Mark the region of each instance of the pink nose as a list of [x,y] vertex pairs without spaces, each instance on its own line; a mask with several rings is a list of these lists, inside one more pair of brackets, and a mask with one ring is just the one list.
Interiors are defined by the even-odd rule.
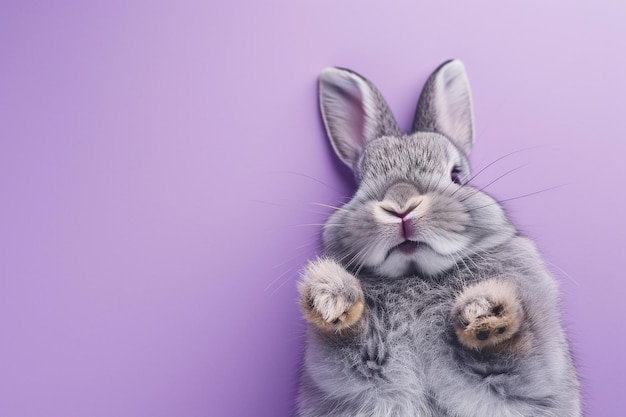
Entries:
[[387,209],[384,210],[393,215],[402,219],[401,226],[402,224],[402,236],[405,239],[409,239],[413,236],[414,232],[414,228],[410,218],[407,218],[410,212],[411,212],[418,206],[414,206],[400,213]]
[[406,239],[410,239],[413,234],[414,230],[413,225],[410,218],[407,218],[410,212],[412,212],[415,207],[410,207],[409,209],[404,211],[401,213],[397,213],[391,210],[385,209],[386,212],[402,219],[402,236]]
[[400,218],[404,221],[406,216],[407,216],[420,204],[416,203],[412,204],[406,209],[402,212],[398,212],[392,209],[387,208],[383,208],[386,212]]

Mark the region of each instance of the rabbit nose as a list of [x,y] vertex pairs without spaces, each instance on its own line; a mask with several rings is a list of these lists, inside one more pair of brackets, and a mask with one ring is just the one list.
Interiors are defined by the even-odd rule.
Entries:
[[412,216],[410,215],[413,211],[419,204],[418,202],[413,202],[408,207],[401,211],[397,211],[393,209],[382,208],[388,213],[401,219],[401,226],[400,230],[401,236],[405,239],[410,239],[414,234],[414,227],[411,221]]
[[386,212],[397,217],[398,217],[404,221],[410,214],[414,210],[418,207],[422,200],[413,199],[410,201],[401,210],[396,207],[382,207]]
[[384,223],[399,223],[400,227],[400,236],[409,240],[415,237],[416,227],[414,220],[414,216],[419,216],[418,207],[424,203],[426,198],[425,196],[414,196],[406,200],[402,206],[393,201],[384,201],[379,204],[379,209],[386,215],[380,220]]
[[424,196],[413,196],[405,201],[403,205],[399,205],[392,201],[384,201],[380,203],[380,207],[387,213],[394,216],[399,218],[403,221],[407,220],[412,217],[412,213],[421,205],[424,200]]

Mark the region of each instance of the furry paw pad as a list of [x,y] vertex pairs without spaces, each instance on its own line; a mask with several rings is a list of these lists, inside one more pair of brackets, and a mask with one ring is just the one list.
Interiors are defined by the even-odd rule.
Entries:
[[518,333],[523,319],[523,310],[514,285],[504,280],[490,279],[467,288],[458,296],[452,311],[456,335],[461,344],[468,348],[479,350],[490,347],[494,347],[510,339]]
[[340,332],[354,327],[360,322],[364,312],[364,301],[362,289],[357,279],[336,262],[328,259],[320,259],[310,263],[305,269],[298,286],[300,297],[300,303],[306,319],[322,330],[329,332]]

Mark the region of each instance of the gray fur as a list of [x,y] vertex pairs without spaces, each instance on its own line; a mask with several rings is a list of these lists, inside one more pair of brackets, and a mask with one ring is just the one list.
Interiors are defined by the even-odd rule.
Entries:
[[462,63],[456,59],[444,63],[430,76],[424,87],[418,103],[413,124],[413,132],[435,132],[440,133],[452,141],[467,156],[474,141],[474,130],[473,113],[469,83]]
[[400,131],[396,121],[385,100],[376,88],[367,80],[352,71],[338,68],[327,68],[320,74],[319,93],[320,107],[328,135],[339,158],[354,170],[359,157],[368,142],[385,135],[399,135]]
[[[415,133],[401,135],[384,99],[370,82],[350,71],[338,69],[324,70],[320,83],[320,102],[327,130],[340,158],[354,169],[360,185],[353,199],[329,218],[323,234],[325,263],[333,262],[358,280],[344,280],[346,285],[332,284],[337,298],[346,301],[359,283],[365,300],[365,315],[351,331],[328,331],[310,324],[298,398],[298,417],[497,417],[530,416],[574,417],[582,416],[578,380],[569,352],[566,336],[560,323],[557,287],[532,242],[518,234],[494,199],[465,183],[469,177],[467,155],[473,142],[473,124],[469,89],[462,64],[452,60],[438,68],[428,81],[416,112]],[[518,334],[504,347],[476,351],[460,344],[455,333],[453,307],[468,287],[496,278],[512,284],[525,315]],[[413,218],[407,217],[407,235],[417,248],[407,255],[394,248],[406,238],[398,230],[398,220],[383,207],[400,207],[412,196],[428,196],[411,206]],[[312,298],[319,274],[304,272],[300,282],[301,292]],[[358,97],[372,100],[367,103],[345,98],[346,79]],[[351,137],[347,132],[376,132],[375,136]],[[460,183],[452,182],[450,173],[454,166],[459,173]],[[307,298],[302,304],[305,310],[316,303]],[[367,128],[358,125],[359,120],[373,123]],[[343,111],[337,106],[357,106]]]

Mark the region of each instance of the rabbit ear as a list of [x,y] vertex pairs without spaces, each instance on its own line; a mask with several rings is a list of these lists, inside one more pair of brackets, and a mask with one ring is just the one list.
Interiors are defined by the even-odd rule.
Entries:
[[460,60],[450,60],[441,65],[428,79],[419,98],[413,125],[413,131],[421,131],[439,133],[449,138],[467,157],[475,140],[473,114],[470,88],[464,66]]
[[384,135],[400,135],[399,129],[395,120],[382,96],[374,86],[368,80],[349,70],[338,68],[326,68],[321,73],[319,83],[319,95],[321,111],[326,130],[335,151],[341,160],[354,170],[356,163],[367,142]]

